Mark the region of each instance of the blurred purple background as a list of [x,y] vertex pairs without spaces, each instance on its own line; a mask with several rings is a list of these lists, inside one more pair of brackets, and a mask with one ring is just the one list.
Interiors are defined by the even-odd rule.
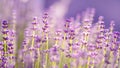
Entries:
[[115,30],[116,30],[120,31],[120,0],[0,0],[0,21],[2,18],[5,19],[11,20],[11,17],[13,10],[16,10],[17,16],[17,22],[19,23],[23,22],[22,23],[30,22],[33,16],[42,16],[42,12],[45,10],[49,10],[49,9],[52,5],[52,10],[51,8],[50,11],[53,13],[50,15],[59,16],[57,17],[61,18],[65,16],[67,18],[72,17],[76,17],[76,15],[80,13],[80,14],[88,8],[95,8],[96,10],[95,16],[94,19],[94,23],[98,21],[97,20],[98,16],[104,16],[105,24],[108,29],[111,20],[114,20],[116,25],[115,26]]
[[[96,9],[95,18],[94,16],[95,21],[93,22],[97,22],[98,15],[99,16],[104,16],[105,24],[108,29],[111,20],[114,20],[116,25],[115,26],[115,30],[116,30],[120,31],[120,0],[72,0],[69,6],[69,9],[66,15],[66,17],[69,17],[74,16],[75,18],[75,15],[82,12],[86,10],[86,8],[95,8]],[[45,0],[44,8],[48,8],[53,4],[58,1],[60,0]]]

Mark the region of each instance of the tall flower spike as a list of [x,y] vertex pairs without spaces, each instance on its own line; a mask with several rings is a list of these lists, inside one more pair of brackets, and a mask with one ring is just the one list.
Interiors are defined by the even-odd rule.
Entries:
[[48,13],[46,11],[43,16],[43,23],[45,24],[49,23],[47,21],[48,17]]
[[37,27],[36,28],[37,22],[37,17],[35,17],[34,19],[33,17],[32,28],[32,43],[31,47],[34,47],[35,39],[35,38]]
[[114,29],[115,23],[116,22],[112,21],[110,23],[110,33],[112,33]]
[[5,19],[3,22],[2,20],[2,27],[3,39],[3,48],[2,61],[2,67],[6,67],[5,68],[7,67],[6,62],[7,64],[7,59],[8,55],[7,57],[8,49],[8,44],[7,46],[8,42],[8,23]]
[[3,38],[4,48],[4,52],[7,52],[7,47],[8,35],[8,23],[5,19],[2,23],[2,27],[3,29],[2,34],[3,32]]
[[[62,21],[63,23],[63,19],[57,20],[59,18],[54,16],[54,18],[52,18],[53,16],[48,17],[48,13],[46,11],[43,15],[42,20],[39,20],[35,17],[31,23],[26,25],[28,25],[26,29],[25,28],[24,41],[20,38],[23,42],[23,43],[20,50],[13,51],[16,47],[12,46],[16,44],[14,44],[17,40],[15,24],[13,24],[17,21],[16,16],[16,11],[14,12],[13,10],[13,17],[9,20],[13,22],[11,26],[13,27],[8,27],[9,23],[5,20],[1,22],[1,28],[2,26],[1,33],[0,37],[3,39],[0,38],[0,48],[0,68],[14,68],[15,65],[15,68],[56,68],[84,68],[82,67],[91,68],[96,68],[98,67],[103,68],[107,68],[111,67],[112,68],[116,68],[120,67],[120,39],[119,35],[120,33],[115,31],[114,30],[115,23],[112,21],[109,29],[106,29],[104,24],[104,20],[103,16],[100,16],[96,25],[92,25],[94,17],[95,11],[96,10],[88,8],[83,14],[79,21],[79,17],[77,18],[72,17],[72,18],[65,20],[63,24]],[[59,26],[60,24],[62,25],[60,30],[58,29],[53,29]],[[55,24],[49,24],[52,22],[59,22]],[[14,59],[16,59],[16,64],[14,63]],[[18,45],[15,46],[19,46],[19,42],[18,40]],[[24,35],[20,35],[21,38]],[[38,23],[41,22],[43,23]]]
[[[48,13],[46,12],[44,13],[44,15],[43,15],[43,20],[42,21],[43,21],[43,24],[44,26],[42,27],[43,32],[42,32],[43,34],[42,34],[42,38],[44,43],[45,42],[45,45],[47,45],[45,46],[45,50],[47,50],[48,51],[49,50],[49,24],[48,24]],[[50,57],[48,56],[48,53],[45,54],[45,60],[43,64],[45,68],[47,68],[48,65],[48,62],[47,61],[48,61],[48,57]],[[45,64],[45,65],[44,64]]]

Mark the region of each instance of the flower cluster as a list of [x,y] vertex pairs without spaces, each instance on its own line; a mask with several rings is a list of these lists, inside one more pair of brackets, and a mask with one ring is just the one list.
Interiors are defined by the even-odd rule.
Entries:
[[[45,12],[43,15],[42,19],[37,17],[34,17],[32,22],[27,24],[27,26],[24,30],[24,40],[22,40],[22,44],[18,47],[17,43],[20,42],[15,38],[20,38],[16,36],[15,25],[16,24],[12,24],[5,20],[1,21],[2,27],[1,31],[2,35],[2,39],[0,43],[0,68],[116,68],[120,67],[120,40],[119,42],[120,36],[120,32],[114,31],[114,22],[112,21],[109,28],[105,28],[103,15],[99,17],[97,23],[93,24],[94,16],[95,12],[94,9],[90,9],[86,11],[80,16],[82,17],[78,17],[75,19],[71,18],[66,20],[63,22],[57,22],[55,26],[55,24],[53,25],[49,22],[53,22],[52,17],[49,16],[49,12]],[[14,28],[10,28],[11,25],[14,25]],[[57,26],[58,26],[62,27],[58,29]]]

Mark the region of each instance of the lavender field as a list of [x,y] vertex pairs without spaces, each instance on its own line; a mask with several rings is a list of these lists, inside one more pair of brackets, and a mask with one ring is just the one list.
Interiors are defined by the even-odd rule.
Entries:
[[[100,7],[94,7],[98,5],[99,5],[97,1],[91,6],[91,2],[86,0],[85,1],[81,0],[28,0],[0,0],[0,68],[120,68],[120,29],[119,22],[120,22],[118,17],[120,17],[119,13],[116,12],[114,16],[114,11],[120,11],[120,9],[112,11],[103,10],[106,14],[102,16],[102,12],[97,12]],[[115,4],[114,5],[118,6],[118,2],[113,2],[112,1],[107,2],[111,5]],[[76,6],[80,6],[82,3],[87,5],[82,5],[85,7],[81,7],[77,8]],[[111,15],[107,15],[109,12]],[[111,17],[112,13],[113,13],[113,17]],[[70,6],[73,5],[72,7]],[[110,8],[113,9],[112,7]]]

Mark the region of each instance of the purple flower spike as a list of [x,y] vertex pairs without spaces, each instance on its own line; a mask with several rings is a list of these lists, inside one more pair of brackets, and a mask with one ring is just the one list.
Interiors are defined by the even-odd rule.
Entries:
[[2,23],[4,25],[8,25],[8,23],[5,19]]
[[68,65],[66,64],[65,63],[63,68],[68,68]]
[[10,30],[6,30],[1,32],[4,34],[7,34],[9,31]]
[[103,16],[99,16],[99,21],[101,21],[105,18]]
[[43,19],[47,19],[48,18],[48,14],[49,13],[45,12],[43,18]]
[[8,28],[8,25],[3,25],[2,28]]
[[3,37],[3,40],[8,40],[8,37]]
[[70,23],[72,21],[69,19],[67,19],[66,22]]
[[10,46],[10,47],[14,45],[11,43],[9,43],[8,46]]
[[[106,29],[103,16],[99,16],[98,20],[96,24],[94,23],[94,19],[95,9],[88,9],[79,16],[75,17],[77,18],[72,17],[65,20],[64,17],[66,15],[64,15],[66,11],[62,11],[58,12],[60,8],[66,7],[68,4],[64,7],[65,3],[67,2],[62,1],[60,2],[61,4],[64,2],[64,6],[59,6],[61,5],[57,3],[51,7],[50,6],[50,11],[43,13],[43,16],[41,16],[35,15],[38,13],[32,14],[28,14],[26,15],[28,16],[24,16],[24,12],[22,12],[23,14],[14,14],[12,19],[8,14],[9,17],[5,17],[9,19],[10,23],[6,20],[1,21],[0,49],[0,68],[14,68],[14,66],[19,66],[16,68],[57,68],[62,66],[62,68],[78,68],[83,66],[83,67],[87,66],[87,68],[98,68],[99,65],[100,67],[101,68],[108,68],[109,65],[113,68],[120,67],[120,32],[118,32],[114,31],[114,27],[115,23],[112,21],[109,28]],[[27,19],[33,17],[28,15],[34,15],[39,16],[33,18],[31,23],[26,23],[30,21],[30,19]],[[28,1],[27,5],[28,4],[33,2],[30,0],[26,0]],[[19,21],[25,23],[25,25],[18,23]],[[22,25],[23,28],[16,27],[16,23],[18,27],[19,26]],[[16,7],[16,10],[20,13],[22,10],[22,8],[20,12]],[[22,16],[27,17],[28,18],[21,18]],[[13,2],[15,1],[11,0],[11,3],[15,3]],[[1,17],[4,17],[3,13]],[[17,1],[18,5],[19,1]],[[39,5],[37,3],[37,2],[35,4]],[[35,6],[31,7],[34,8],[34,7]],[[36,9],[35,12],[37,12]],[[22,20],[25,19],[25,21]],[[18,65],[15,64],[19,63],[18,64]],[[30,9],[32,8],[27,8]],[[20,16],[21,16],[21,17],[17,17]],[[14,31],[17,30],[19,31]]]
[[41,38],[37,36],[36,38],[36,42],[41,42],[43,40]]
[[33,21],[32,24],[35,25],[37,24],[37,17],[35,17],[34,19],[33,17]]
[[111,21],[110,26],[114,27],[115,26],[115,22],[113,21]]

